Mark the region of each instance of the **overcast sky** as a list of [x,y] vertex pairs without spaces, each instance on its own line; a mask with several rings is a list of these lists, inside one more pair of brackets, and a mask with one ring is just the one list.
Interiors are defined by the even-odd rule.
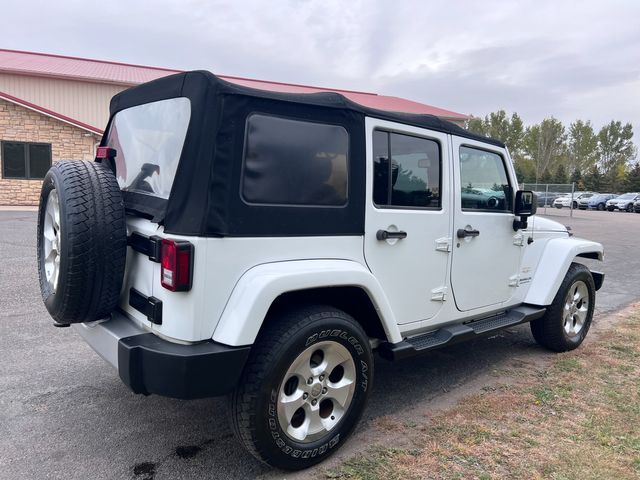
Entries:
[[268,1],[156,0],[93,2],[89,0],[22,1],[2,0],[0,47],[46,52],[184,69],[204,68],[220,74],[369,91],[400,96],[460,112],[481,115],[500,108],[521,114],[527,124],[552,115],[567,123],[577,118],[592,120],[596,128],[612,119],[633,122],[635,131],[640,133],[640,0],[532,1],[453,1],[272,0]]

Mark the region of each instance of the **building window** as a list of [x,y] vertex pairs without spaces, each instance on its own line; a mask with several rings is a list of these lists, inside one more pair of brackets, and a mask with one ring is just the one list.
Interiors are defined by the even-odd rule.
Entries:
[[330,206],[345,206],[347,201],[349,136],[345,128],[339,125],[323,124],[258,114],[253,114],[248,118],[242,186],[242,196],[245,202],[252,204]]
[[52,163],[51,144],[18,142],[4,141],[1,144],[2,168],[2,177],[8,179],[43,179]]
[[373,135],[373,151],[374,173],[373,198],[374,202],[378,207],[415,209],[424,208],[441,209],[441,168],[440,147],[438,142],[429,139],[379,130],[374,130]]

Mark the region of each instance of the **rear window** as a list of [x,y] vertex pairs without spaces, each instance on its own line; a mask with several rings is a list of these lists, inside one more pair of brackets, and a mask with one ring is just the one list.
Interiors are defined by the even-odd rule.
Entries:
[[169,197],[186,135],[191,113],[190,99],[179,97],[145,104],[128,108],[117,113],[113,118],[107,139],[107,146],[116,149],[117,153],[115,159],[116,175],[121,190],[153,195],[165,199]]
[[342,206],[347,203],[348,159],[349,138],[346,129],[337,125],[323,124],[258,114],[254,114],[248,117],[241,192],[245,202],[253,204],[290,205]]

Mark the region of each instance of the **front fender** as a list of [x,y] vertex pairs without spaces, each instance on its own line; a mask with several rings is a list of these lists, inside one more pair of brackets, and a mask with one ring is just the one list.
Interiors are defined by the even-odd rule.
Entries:
[[594,258],[602,262],[604,253],[603,246],[599,243],[574,237],[567,238],[557,238],[549,240],[543,251],[524,303],[543,306],[551,304],[572,262],[578,257]]
[[392,311],[382,288],[371,272],[358,262],[346,260],[301,260],[269,263],[256,266],[245,272],[236,285],[218,323],[213,336],[213,341],[232,346],[252,345],[271,305],[276,298],[284,293],[321,287],[354,286],[360,287],[369,295],[381,319],[387,338],[391,342],[398,342],[402,340]]

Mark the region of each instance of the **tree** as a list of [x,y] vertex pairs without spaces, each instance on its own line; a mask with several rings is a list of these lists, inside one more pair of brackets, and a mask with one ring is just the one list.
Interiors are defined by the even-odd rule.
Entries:
[[553,182],[559,184],[563,184],[567,182],[567,175],[566,170],[563,164],[561,162],[557,167],[554,175]]
[[584,180],[580,169],[578,168],[573,171],[569,180],[570,182],[575,184],[575,191],[583,191],[586,189]]
[[524,151],[535,163],[538,178],[542,172],[546,171],[554,164],[562,160],[565,153],[567,136],[564,127],[560,121],[552,117],[543,120],[540,124],[527,127],[524,140]]
[[576,168],[572,173],[570,177],[570,183],[576,183],[580,182],[583,179],[581,171],[579,168]]
[[524,136],[524,125],[522,120],[517,113],[513,113],[509,118],[504,110],[498,110],[487,115],[482,119],[477,117],[473,117],[466,122],[466,128],[471,131],[480,135],[495,138],[504,142],[509,149],[511,156],[515,160],[520,158],[522,151]]
[[626,164],[618,164],[610,169],[610,170],[605,176],[605,185],[607,189],[613,192],[623,192],[627,191],[627,168]]
[[627,176],[626,186],[629,191],[636,192],[640,192],[640,162],[636,162],[628,171]]
[[627,123],[623,126],[621,122],[612,120],[610,123],[602,127],[598,134],[598,142],[599,164],[604,174],[611,177],[611,181],[620,174],[619,166],[625,166],[635,158],[637,150],[632,141],[633,135],[633,129],[631,124]]
[[604,184],[602,175],[599,170],[595,164],[590,167],[588,171],[584,177],[584,183],[587,190],[595,191],[598,192],[603,190]]
[[536,182],[537,183],[547,184],[552,183],[553,179],[552,175],[550,174],[548,169],[545,169],[542,173],[539,178]]
[[486,131],[485,124],[483,119],[478,117],[471,117],[466,121],[465,126],[466,129],[473,133],[484,136],[488,136]]
[[534,183],[536,180],[536,168],[534,163],[530,159],[522,158],[514,162],[514,166],[519,183]]
[[567,152],[568,168],[570,172],[578,168],[582,169],[583,171],[587,170],[596,163],[598,155],[598,139],[594,131],[590,121],[576,120],[570,124],[568,138],[568,148]]

